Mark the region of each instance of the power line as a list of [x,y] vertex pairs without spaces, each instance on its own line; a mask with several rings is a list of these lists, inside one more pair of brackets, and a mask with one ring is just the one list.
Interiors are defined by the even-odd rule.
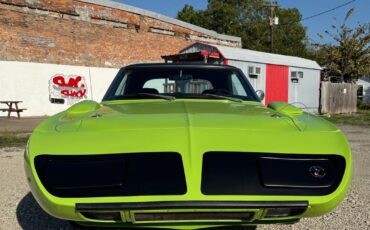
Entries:
[[330,9],[324,11],[304,18],[298,21],[291,22],[289,23],[279,25],[281,26],[285,26],[290,25],[294,23],[300,22],[302,21],[311,19],[322,15],[333,11],[340,8],[348,5],[356,1],[357,0],[352,0],[347,2],[343,4],[342,4]]
[[[289,23],[281,25],[282,26],[288,26],[294,23],[299,22],[306,20],[308,20],[322,15],[333,11],[348,5],[351,4],[357,0],[352,0],[347,2],[330,9],[324,11],[310,16],[304,18],[299,21]],[[310,43],[315,45],[320,44],[311,38],[309,37],[307,38],[315,43]]]
[[357,0],[352,0],[350,1],[345,3],[331,9],[324,11],[308,17],[302,19],[299,21],[302,21],[314,18],[315,17],[328,13],[337,9],[343,7],[352,3],[356,1]]

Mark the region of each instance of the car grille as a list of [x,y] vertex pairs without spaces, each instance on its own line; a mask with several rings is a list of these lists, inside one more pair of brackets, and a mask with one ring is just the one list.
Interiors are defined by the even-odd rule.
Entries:
[[37,173],[44,187],[52,194],[59,197],[91,197],[114,196],[130,196],[153,195],[180,195],[185,194],[187,190],[182,160],[181,155],[173,152],[156,152],[152,153],[137,153],[123,154],[66,156],[44,155],[37,156],[35,159],[35,165]]
[[212,220],[234,220],[247,221],[252,219],[255,213],[251,212],[192,212],[194,213],[188,212],[174,212],[172,213],[135,213],[134,217],[136,221],[178,221],[197,220],[201,220],[205,221]]
[[86,218],[96,220],[104,220],[128,222],[141,223],[171,222],[192,221],[201,221],[205,222],[210,221],[224,221],[231,222],[253,221],[258,219],[285,218],[296,219],[307,210],[308,205],[307,201],[302,200],[300,201],[173,201],[151,202],[105,203],[76,203],[76,211],[80,213]]

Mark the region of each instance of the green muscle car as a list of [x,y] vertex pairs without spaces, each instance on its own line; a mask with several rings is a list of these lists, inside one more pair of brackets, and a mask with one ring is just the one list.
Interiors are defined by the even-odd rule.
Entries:
[[141,64],[128,66],[120,70],[101,102],[85,101],[76,104],[65,111],[48,118],[36,128],[31,136],[25,152],[25,171],[33,195],[42,208],[52,216],[86,226],[112,226],[150,228],[195,229],[223,226],[231,228],[271,223],[293,223],[302,218],[319,216],[329,212],[338,205],[345,196],[350,184],[352,167],[350,148],[346,139],[340,130],[330,123],[289,104],[274,101],[265,107],[260,101],[264,95],[255,92],[241,70],[231,66],[196,64]]

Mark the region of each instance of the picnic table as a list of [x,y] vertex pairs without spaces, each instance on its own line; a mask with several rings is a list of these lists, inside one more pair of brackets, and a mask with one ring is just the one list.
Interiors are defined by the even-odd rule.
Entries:
[[23,108],[20,109],[18,106],[19,103],[22,103],[22,101],[0,101],[0,104],[5,104],[9,107],[7,108],[0,108],[1,113],[2,112],[7,112],[8,114],[7,116],[9,119],[12,112],[16,112],[17,114],[18,120],[20,117],[20,113],[27,109]]

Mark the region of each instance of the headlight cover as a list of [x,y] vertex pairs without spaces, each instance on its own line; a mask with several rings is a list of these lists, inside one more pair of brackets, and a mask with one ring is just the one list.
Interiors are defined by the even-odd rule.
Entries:
[[333,162],[327,158],[318,159],[312,158],[306,158],[262,157],[259,160],[262,182],[265,187],[298,188],[327,188],[332,186],[335,182],[338,173]]
[[335,191],[342,180],[345,170],[346,165],[345,158],[339,155],[333,154],[299,154],[265,153],[241,152],[208,152],[203,155],[202,183],[201,188],[203,194],[208,195],[305,195],[316,196],[327,195]]

